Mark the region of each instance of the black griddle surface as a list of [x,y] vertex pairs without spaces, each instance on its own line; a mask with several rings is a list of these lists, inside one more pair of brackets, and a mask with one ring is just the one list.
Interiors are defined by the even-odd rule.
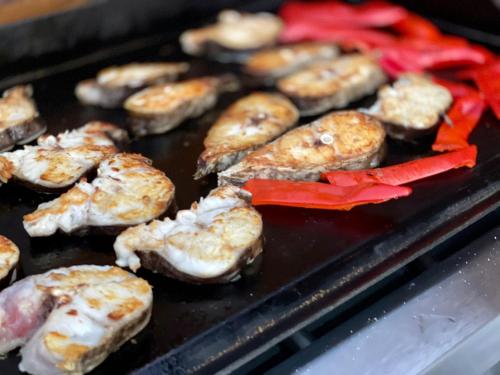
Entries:
[[[326,312],[381,278],[401,267],[433,246],[498,206],[500,177],[500,125],[488,111],[470,140],[480,148],[477,168],[456,170],[411,185],[414,191],[411,197],[378,205],[358,207],[349,212],[338,212],[276,207],[258,207],[264,218],[265,247],[261,265],[257,273],[233,284],[216,286],[192,286],[141,270],[138,275],[147,279],[154,287],[154,308],[152,320],[145,330],[106,360],[92,374],[121,374],[140,369],[140,373],[165,373],[175,370],[214,372],[291,332],[309,320]],[[21,249],[21,276],[44,272],[53,268],[81,264],[114,264],[113,238],[99,237],[71,237],[59,235],[44,239],[30,239],[22,227],[22,216],[34,210],[39,203],[54,198],[30,192],[10,183],[0,189],[0,233],[12,239]],[[192,178],[205,134],[213,121],[235,99],[254,89],[249,86],[237,93],[224,94],[216,108],[164,135],[148,137],[133,141],[126,150],[141,153],[154,160],[154,166],[166,172],[176,186],[178,206],[184,209],[217,185],[214,177],[196,182]],[[113,64],[133,61],[182,60],[176,46],[172,44],[151,47],[32,82],[40,112],[52,134],[78,127],[91,120],[104,120],[125,126],[126,114],[121,110],[106,110],[80,105],[72,93],[78,80],[94,76],[99,69]],[[386,166],[430,154],[431,139],[419,145],[412,145],[390,142]],[[194,62],[191,75],[216,74],[236,67],[198,60]],[[13,353],[0,362],[0,374],[16,374],[20,357]]]

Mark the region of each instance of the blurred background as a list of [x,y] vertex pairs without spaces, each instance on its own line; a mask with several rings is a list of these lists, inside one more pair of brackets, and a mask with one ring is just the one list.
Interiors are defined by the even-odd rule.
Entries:
[[[214,0],[208,1],[186,0],[144,0],[140,1],[128,0],[0,0],[0,66],[15,62],[18,70],[24,69],[25,65],[19,65],[19,62],[29,62],[32,58],[47,57],[57,53],[58,60],[66,56],[84,55],[108,46],[130,41],[134,39],[178,31],[190,25],[208,22],[219,9],[226,8],[235,8],[251,10],[276,10],[283,1],[277,0]],[[453,0],[406,0],[397,2],[434,20],[442,27],[457,34],[465,34],[470,38],[496,47],[500,47],[500,29],[497,24],[500,17],[500,0],[457,1]]]

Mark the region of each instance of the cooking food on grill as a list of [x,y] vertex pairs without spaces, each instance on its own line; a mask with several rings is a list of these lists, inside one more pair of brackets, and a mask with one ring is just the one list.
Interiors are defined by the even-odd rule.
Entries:
[[31,276],[17,282],[0,293],[0,353],[4,354],[18,347],[22,347],[20,352],[22,357],[19,367],[21,371],[33,374],[83,374],[89,372],[104,361],[108,355],[117,350],[146,326],[150,319],[152,307],[152,288],[146,281],[117,267],[81,265],[67,268],[60,268],[42,274]]
[[223,171],[238,161],[255,148],[271,141],[289,129],[296,123],[299,114],[294,105],[286,98],[279,94],[273,94],[261,92],[255,92],[239,100],[227,109],[210,129],[204,141],[205,149],[198,159],[198,168],[194,178],[200,178],[210,173]]
[[269,13],[242,13],[232,10],[225,10],[219,13],[217,23],[199,29],[187,30],[181,35],[180,40],[183,51],[188,54],[197,56],[202,55],[207,55],[213,58],[223,61],[240,61],[244,59],[248,53],[264,47],[268,47],[274,45],[282,28],[282,21],[274,15]]
[[[15,270],[17,266],[19,259],[20,253],[18,247],[14,243],[4,236],[0,235],[0,283],[3,284],[7,280],[11,279],[15,279]],[[0,329],[1,331],[1,324]]]
[[30,237],[37,237],[50,236],[58,230],[67,233],[85,234],[90,228],[99,233],[110,234],[118,233],[126,227],[150,221],[162,215],[168,208],[174,199],[174,186],[168,177],[161,171],[152,167],[150,160],[138,154],[120,153],[104,161],[99,165],[97,177],[90,183],[83,180],[58,198],[52,201],[40,204],[36,211],[25,216],[23,224]]
[[2,183],[6,183],[12,176],[13,165],[12,164],[9,160],[1,156],[0,157],[0,185],[1,187]]
[[163,63],[133,63],[120,66],[114,66],[101,70],[97,75],[96,79],[88,79],[81,82],[75,87],[75,94],[82,104],[100,106],[106,108],[113,108],[120,107],[126,98],[138,91],[146,87],[151,85],[174,81],[183,73],[189,69],[189,64],[185,63]]
[[383,158],[385,150],[385,132],[382,124],[376,118],[354,111],[342,111],[330,113],[311,123],[292,130],[270,143],[252,152],[246,156],[237,164],[218,174],[219,185],[233,184],[239,186],[253,178],[315,181],[319,179],[322,172],[338,169],[359,169],[376,167]]
[[56,136],[50,135],[38,138],[38,146],[26,146],[22,149],[2,154],[4,158],[9,160],[12,166],[11,173],[16,181],[35,190],[45,192],[58,192],[66,190],[83,176],[95,171],[100,162],[118,152],[114,142],[121,143],[128,139],[127,132],[114,125],[101,122],[92,122],[80,128],[62,133]]
[[142,266],[170,277],[193,283],[218,283],[234,281],[240,278],[240,270],[252,262],[262,251],[262,217],[247,201],[248,193],[235,187],[229,186],[212,190],[209,195],[198,203],[193,203],[190,210],[179,211],[175,220],[154,221],[148,225],[142,225],[130,228],[118,236],[114,246],[117,257],[117,264],[123,267],[128,267],[135,271]]
[[272,79],[278,78],[290,74],[303,67],[314,62],[336,58],[339,54],[339,48],[335,45],[331,43],[309,42],[304,42],[290,45],[285,45],[263,50],[252,54],[246,62],[244,68],[246,72],[254,76]]
[[386,81],[386,76],[374,58],[368,55],[352,54],[326,61],[320,61],[279,80],[277,84],[278,89],[292,100],[299,109],[302,115],[316,115],[332,109],[342,108],[355,101],[375,92],[377,88]]
[[92,121],[79,128],[72,130],[68,130],[55,136],[51,135],[44,135],[38,138],[37,141],[38,145],[46,147],[58,147],[65,148],[76,147],[84,145],[109,146],[124,144],[129,142],[128,134],[125,130],[113,124],[100,121]]
[[12,148],[17,144],[25,144],[30,142],[45,132],[46,127],[40,119],[36,106],[32,98],[33,91],[31,86],[17,86],[5,91],[0,99],[0,151],[6,151]]
[[124,105],[130,116],[129,120],[131,131],[138,136],[143,136],[149,134],[159,134],[164,133],[178,126],[186,119],[196,117],[215,106],[219,93],[233,90],[237,87],[238,83],[235,77],[231,75],[226,75],[219,77],[202,77],[181,82],[154,86],[143,90],[128,98]]
[[386,85],[381,88],[378,93],[378,98],[375,104],[366,112],[376,117],[385,123],[388,135],[397,139],[410,139],[427,134],[435,130],[440,120],[452,102],[452,97],[449,91],[444,87],[435,83],[424,75],[412,73],[407,73],[402,75],[391,85]]

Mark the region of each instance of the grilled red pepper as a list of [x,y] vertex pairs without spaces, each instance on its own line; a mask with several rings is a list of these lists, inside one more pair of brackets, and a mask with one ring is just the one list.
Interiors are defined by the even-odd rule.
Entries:
[[353,171],[334,171],[325,173],[322,177],[327,180],[332,184],[338,186],[351,186],[370,183],[375,184],[402,185],[422,179],[457,168],[464,167],[472,168],[476,165],[477,147],[473,145],[462,149],[439,155],[423,158],[408,162],[388,167]]
[[477,91],[471,87],[465,84],[447,80],[436,77],[433,77],[433,81],[438,84],[448,89],[452,95],[456,99],[464,96],[471,95],[477,93]]
[[464,96],[456,100],[448,112],[447,117],[439,126],[438,133],[432,149],[436,151],[448,151],[463,148],[468,146],[468,139],[469,135],[476,126],[486,107],[484,101],[478,93]]
[[336,1],[304,2],[292,1],[287,3],[280,9],[279,16],[287,23],[299,20],[303,21],[307,21],[314,25],[331,26],[337,26],[350,28],[385,27],[399,22],[405,19],[408,13],[404,8],[391,4],[383,2],[374,2],[355,6]]
[[252,205],[272,205],[337,210],[348,210],[356,206],[371,203],[380,203],[388,200],[410,195],[412,190],[406,187],[377,184],[363,184],[352,186],[344,187],[315,182],[304,182],[280,180],[270,180],[252,179],[247,182],[243,188],[252,193]]
[[356,47],[362,49],[370,49],[376,47],[384,47],[389,46],[395,43],[395,37],[388,33],[384,32],[366,29],[357,29],[341,27],[323,26],[318,25],[305,21],[299,21],[291,23],[287,23],[280,37],[281,41],[286,42],[296,42],[306,40],[326,41],[337,42],[347,48]]
[[416,48],[411,46],[397,45],[382,48],[382,61],[393,66],[398,66],[401,71],[421,71],[429,69],[437,69],[448,68],[467,65],[478,65],[487,63],[492,58],[490,53],[472,46],[458,46],[423,48]]
[[393,28],[397,31],[404,36],[415,37],[427,39],[439,38],[442,35],[438,28],[429,21],[422,17],[412,13],[403,19],[394,24],[393,23]]
[[485,99],[493,110],[497,118],[500,119],[500,60],[499,60],[483,68],[478,69],[474,72],[472,76],[475,82],[479,88]]

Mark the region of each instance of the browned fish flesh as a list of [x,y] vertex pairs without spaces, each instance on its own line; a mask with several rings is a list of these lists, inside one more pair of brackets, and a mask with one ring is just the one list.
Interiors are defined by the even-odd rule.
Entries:
[[378,98],[375,104],[365,112],[377,118],[385,124],[388,135],[393,138],[404,140],[412,140],[419,137],[433,132],[436,130],[441,118],[452,103],[452,96],[446,88],[435,83],[429,78],[423,74],[407,73],[402,75],[391,85],[386,85],[381,88],[378,93]]
[[180,41],[183,51],[188,54],[196,56],[205,55],[223,62],[232,61],[242,61],[247,57],[249,53],[261,48],[268,47],[275,45],[282,27],[282,21],[277,17],[270,13],[243,13],[233,10],[225,10],[219,13],[217,23],[202,28],[189,30],[185,31],[180,37]]
[[15,181],[35,190],[50,193],[65,191],[82,177],[94,172],[100,162],[118,152],[115,142],[120,143],[125,143],[128,139],[127,132],[112,124],[101,122],[92,122],[80,128],[55,135],[45,135],[39,138],[37,146],[26,146],[22,149],[2,154],[3,158],[7,159],[11,165],[10,172],[13,176]]
[[128,98],[123,105],[129,114],[129,123],[131,131],[137,136],[144,136],[150,134],[160,134],[174,129],[187,119],[199,116],[208,110],[214,107],[221,92],[234,90],[237,86],[237,82],[234,76],[227,75],[220,77],[203,77],[180,82],[154,86],[143,90]]
[[341,111],[328,114],[310,124],[301,126],[292,130],[270,143],[254,151],[246,156],[237,164],[218,174],[219,185],[242,185],[248,180],[254,178],[315,181],[319,179],[321,173],[331,170],[340,169],[359,169],[376,167],[382,160],[385,150],[385,132],[382,124],[376,118],[354,111]]
[[88,79],[78,83],[75,89],[75,94],[82,104],[98,106],[105,108],[119,108],[128,97],[144,88],[152,85],[176,81],[178,77],[189,69],[189,63],[175,63],[159,62],[157,63],[132,63],[120,66],[114,66],[106,68],[100,71],[95,79]]
[[1,156],[0,157],[0,186],[3,184],[8,182],[12,176],[13,168],[13,166],[11,162],[7,159]]
[[228,186],[212,190],[206,198],[202,198],[199,203],[193,203],[191,209],[179,211],[175,220],[167,219],[130,228],[118,236],[114,246],[117,257],[117,264],[123,267],[128,267],[135,271],[142,266],[169,277],[192,283],[221,283],[234,281],[240,278],[241,270],[251,263],[262,251],[262,217],[248,202],[248,194],[238,188]]
[[16,268],[18,264],[19,260],[20,254],[18,247],[10,240],[4,236],[0,235],[0,281],[1,285],[7,284],[15,280],[16,276]]
[[288,75],[312,63],[324,60],[330,60],[336,58],[340,52],[338,47],[332,43],[310,42],[305,42],[296,44],[284,45],[259,51],[251,55],[245,63],[244,68],[245,72],[253,76],[260,77],[271,81],[278,78]]
[[46,128],[45,124],[41,120],[33,98],[33,88],[29,85],[24,86],[17,86],[5,91],[0,99],[0,152],[10,150],[16,145],[29,143],[45,132]]
[[374,93],[386,80],[385,74],[373,57],[361,54],[351,54],[334,59],[315,63],[277,81],[277,86],[280,91],[291,99],[299,109],[302,115],[316,115],[332,109],[340,109],[345,107],[350,103]]
[[205,149],[198,159],[198,168],[194,179],[200,178],[210,173],[223,171],[240,160],[250,151],[271,141],[292,127],[298,120],[298,111],[288,99],[282,95],[262,92],[255,92],[235,102],[227,109],[210,129],[204,141]]
[[40,204],[35,212],[24,216],[24,227],[31,237],[43,237],[52,235],[59,230],[65,233],[85,234],[88,229],[93,229],[104,234],[118,233],[127,227],[150,221],[164,214],[173,201],[175,189],[170,179],[161,171],[153,167],[150,160],[138,154],[119,153],[105,160],[99,166],[97,176],[92,182],[81,181],[68,191],[55,200]]
[[19,366],[20,371],[38,375],[69,374],[84,374],[89,372],[100,364],[113,352],[117,350],[146,326],[151,318],[153,300],[152,287],[144,280],[117,267],[85,265],[80,265],[67,268],[58,268],[45,273],[31,276],[17,282],[0,293],[0,353],[4,354],[20,346],[21,360]]

